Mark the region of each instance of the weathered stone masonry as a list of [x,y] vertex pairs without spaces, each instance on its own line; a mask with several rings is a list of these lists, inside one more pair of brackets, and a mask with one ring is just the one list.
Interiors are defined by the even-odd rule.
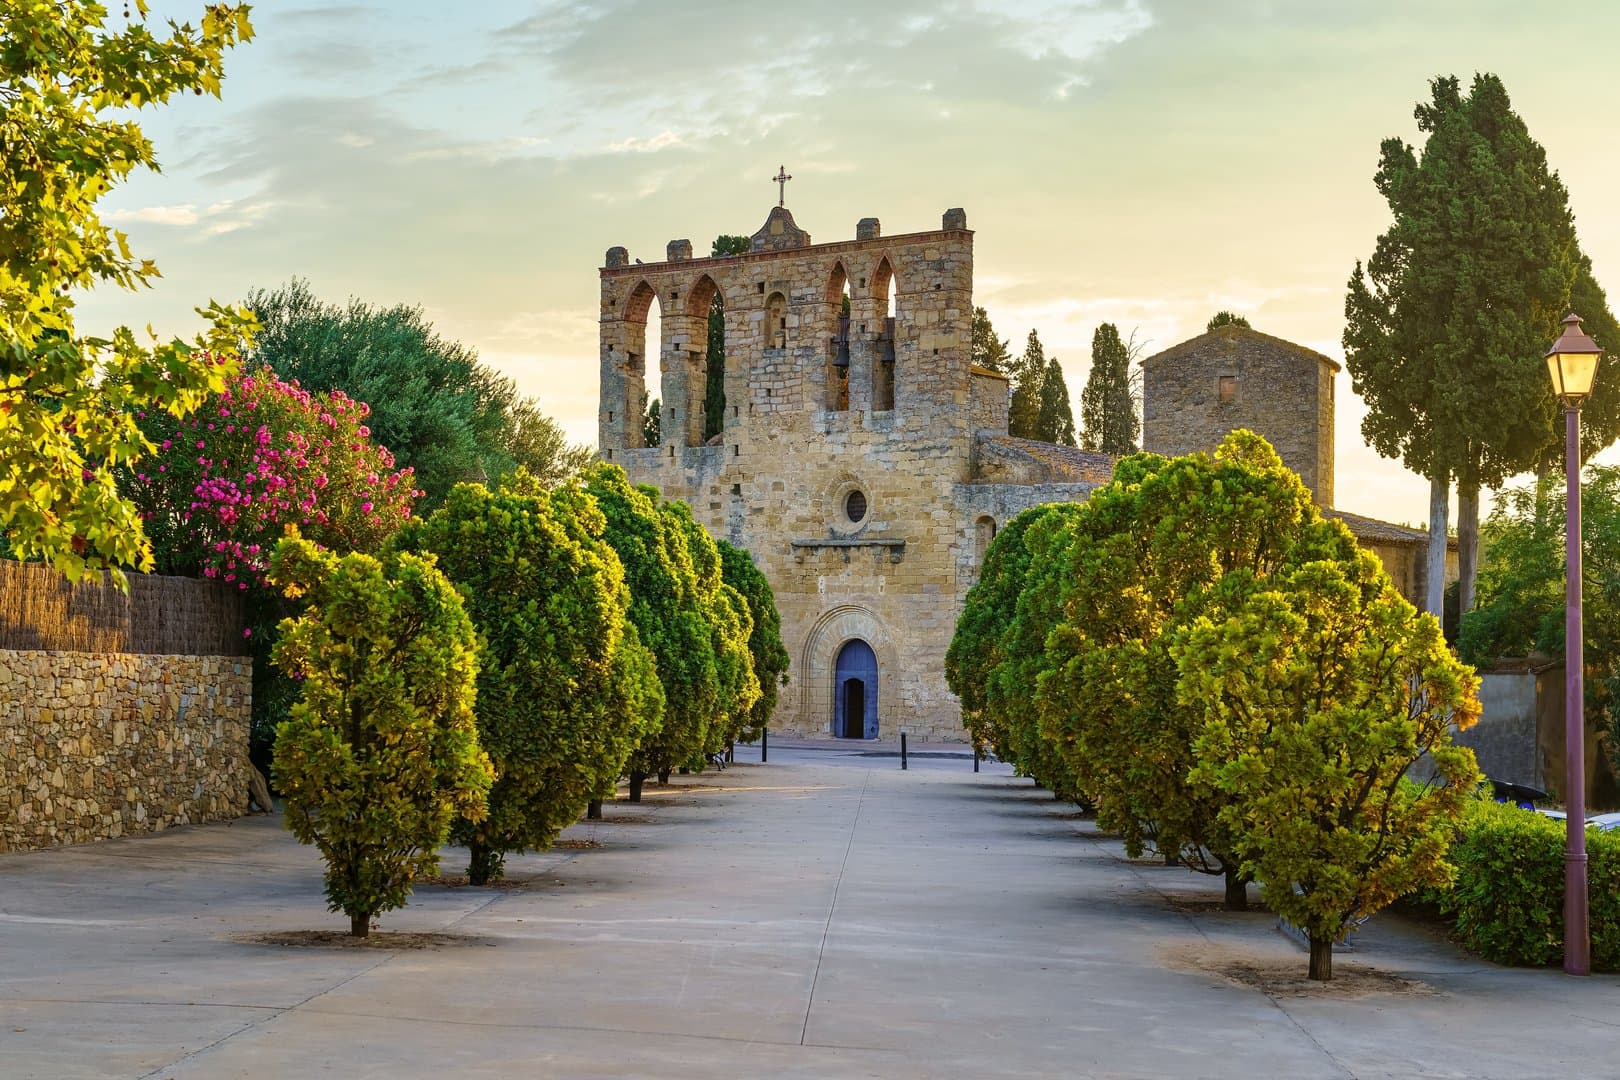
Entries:
[[237,817],[246,811],[251,662],[242,657],[0,650],[0,851],[25,850],[160,830],[170,826]]
[[[712,534],[750,550],[773,584],[793,671],[772,726],[798,734],[829,735],[839,703],[838,656],[851,642],[866,642],[877,660],[875,737],[962,738],[959,705],[944,683],[943,660],[965,593],[976,578],[984,544],[1007,518],[1041,501],[1081,498],[1107,477],[1109,459],[1006,437],[1007,380],[971,367],[972,235],[960,210],[946,211],[940,230],[885,237],[876,219],[862,219],[854,241],[815,245],[780,206],[755,236],[749,254],[693,260],[690,241],[671,241],[663,263],[635,264],[624,247],[610,249],[601,276],[601,447],[604,460],[623,466],[634,482],[655,484],[670,499],[685,500]],[[726,415],[715,445],[702,445],[707,314],[717,291],[726,305]],[[661,399],[662,446],[642,447],[640,399],[645,388]],[[662,342],[646,342],[647,315],[656,297],[662,316]],[[846,288],[851,316],[839,320]]]

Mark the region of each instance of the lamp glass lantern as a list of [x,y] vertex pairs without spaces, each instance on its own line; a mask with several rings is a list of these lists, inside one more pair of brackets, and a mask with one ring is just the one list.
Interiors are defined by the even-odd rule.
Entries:
[[1592,338],[1583,331],[1581,318],[1572,312],[1563,321],[1563,332],[1547,353],[1546,358],[1555,394],[1567,405],[1577,407],[1590,395],[1602,350]]

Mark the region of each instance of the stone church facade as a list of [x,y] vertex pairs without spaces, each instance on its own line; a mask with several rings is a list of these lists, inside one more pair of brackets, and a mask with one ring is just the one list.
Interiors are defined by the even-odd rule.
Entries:
[[[1081,500],[1111,477],[1113,458],[1008,436],[1008,379],[970,364],[974,238],[960,209],[947,210],[938,229],[885,237],[876,218],[860,220],[854,239],[817,245],[779,204],[741,255],[694,259],[690,240],[671,241],[659,263],[633,262],[624,247],[609,248],[601,273],[599,452],[637,483],[653,484],[669,499],[686,501],[711,534],[750,551],[773,585],[792,668],[771,728],[796,735],[891,740],[901,731],[930,740],[962,740],[959,704],[945,684],[943,660],[967,591],[998,526],[1027,508],[1046,502]],[[1160,450],[1208,449],[1226,420],[1266,433],[1328,506],[1332,504],[1332,372],[1326,357],[1270,356],[1271,344],[1218,331],[1147,361],[1147,446]],[[708,315],[717,293],[725,303],[725,407],[719,435],[703,439]],[[643,394],[661,399],[661,444],[643,445]],[[646,340],[652,304],[660,306],[661,341]],[[1275,387],[1262,376],[1268,369],[1293,381]]]

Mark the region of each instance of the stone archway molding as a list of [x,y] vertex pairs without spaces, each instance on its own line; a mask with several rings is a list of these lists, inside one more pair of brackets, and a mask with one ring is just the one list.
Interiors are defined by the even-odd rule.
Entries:
[[828,609],[819,616],[806,635],[799,659],[797,679],[800,687],[800,715],[809,731],[830,734],[835,702],[835,668],[837,655],[845,643],[858,638],[867,642],[877,656],[880,685],[878,722],[880,741],[889,737],[902,726],[897,719],[899,702],[897,693],[898,657],[893,637],[877,614],[863,605],[843,604]]

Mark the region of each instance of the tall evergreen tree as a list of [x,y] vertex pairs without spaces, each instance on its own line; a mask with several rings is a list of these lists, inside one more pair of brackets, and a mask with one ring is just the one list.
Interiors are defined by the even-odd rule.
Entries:
[[[724,298],[718,290],[711,302],[708,318],[708,339],[706,359],[705,407],[703,437],[705,442],[723,430],[726,404],[724,388],[725,340]],[[751,249],[748,236],[721,234],[713,241],[710,257],[721,257],[745,253]]]
[[1023,355],[1013,364],[1011,374],[1013,384],[1009,409],[1009,434],[1022,438],[1039,438],[1041,392],[1047,368],[1043,347],[1035,330],[1030,330]]
[[1083,449],[1123,456],[1137,452],[1139,428],[1131,387],[1129,349],[1113,323],[1103,323],[1093,335],[1091,370],[1081,396],[1082,431],[1080,444]]
[[[1349,282],[1343,343],[1354,388],[1369,404],[1362,434],[1382,455],[1398,458],[1431,481],[1428,609],[1440,612],[1451,481],[1458,483],[1462,608],[1471,607],[1477,554],[1479,490],[1555,457],[1562,432],[1542,357],[1572,299],[1572,287],[1586,265],[1578,249],[1566,191],[1510,102],[1500,78],[1482,73],[1465,97],[1455,76],[1432,81],[1432,100],[1414,111],[1426,141],[1420,152],[1397,137],[1385,140],[1375,181],[1395,218],[1364,267],[1359,262]],[[1584,413],[1589,423],[1587,450],[1606,444],[1620,431],[1620,386],[1600,384]],[[1582,301],[1602,307],[1580,314],[1613,324],[1590,273],[1582,279]]]
[[1012,359],[1008,346],[1008,341],[997,336],[987,312],[984,307],[975,307],[971,323],[970,362],[976,366],[1003,373],[1012,365]]
[[1049,358],[1042,382],[1039,400],[1038,427],[1037,438],[1047,442],[1071,447],[1076,445],[1075,427],[1070,398],[1063,372],[1057,356]]

